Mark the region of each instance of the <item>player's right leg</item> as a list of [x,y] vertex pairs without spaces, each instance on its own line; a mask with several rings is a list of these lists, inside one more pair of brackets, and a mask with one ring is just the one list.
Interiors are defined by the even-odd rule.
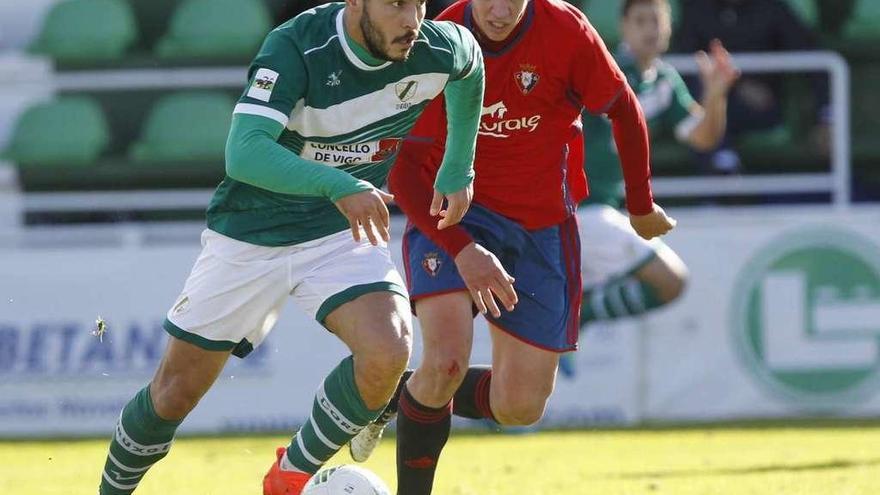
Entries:
[[435,473],[441,452],[449,436],[451,423],[451,400],[467,372],[473,333],[473,310],[469,293],[459,291],[422,298],[415,302],[423,339],[422,361],[401,390],[398,407],[397,432],[398,495],[427,495],[431,493]]
[[132,494],[149,468],[167,454],[177,427],[210,387],[222,369],[230,353],[242,357],[260,343],[269,331],[290,290],[283,249],[256,246],[231,239],[206,230],[202,235],[203,249],[177,301],[168,313],[164,327],[172,336],[162,361],[150,385],[141,390],[123,409],[106,460],[99,493],[103,495]]
[[[451,424],[451,399],[467,371],[472,341],[473,325],[473,305],[465,284],[458,273],[453,260],[415,228],[407,230],[403,240],[406,275],[415,311],[419,318],[423,339],[423,356],[419,367],[400,390],[397,411],[397,437],[398,495],[430,495],[438,458],[448,438]],[[473,208],[467,214],[474,216]]]
[[151,383],[140,391],[122,410],[103,470],[99,494],[104,495],[119,495],[133,492],[149,468],[167,455],[177,427],[212,385],[228,359],[229,351],[207,351],[185,341],[172,337],[159,367]]

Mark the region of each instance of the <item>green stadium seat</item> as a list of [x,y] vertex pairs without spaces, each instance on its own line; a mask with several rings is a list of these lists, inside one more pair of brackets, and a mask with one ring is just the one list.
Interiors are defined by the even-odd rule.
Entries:
[[21,115],[16,124],[9,145],[3,154],[6,158],[19,164],[46,166],[79,166],[93,164],[97,158],[106,148],[109,142],[109,133],[107,123],[100,107],[94,100],[86,97],[65,97],[56,100],[32,106]]
[[857,3],[845,29],[845,37],[852,40],[865,41],[872,41],[880,40],[880,1],[876,0],[857,0]]
[[789,0],[787,2],[794,12],[809,26],[815,28],[819,27],[820,21],[817,0]]
[[265,4],[259,0],[186,0],[173,14],[168,33],[157,43],[156,54],[163,59],[203,57],[231,59],[250,59],[255,55],[264,37],[271,29],[271,20]]
[[54,5],[48,13],[38,36],[29,48],[32,53],[47,55],[63,62],[84,62],[119,59],[137,38],[136,22],[131,7],[123,0],[65,0]]
[[140,139],[131,147],[130,156],[136,162],[211,161],[223,160],[225,145],[234,105],[232,98],[222,93],[204,92],[202,93],[181,93],[165,97],[158,102],[148,117]]
[[583,0],[581,7],[591,23],[596,29],[602,37],[609,49],[614,52],[620,40],[619,26],[623,0]]

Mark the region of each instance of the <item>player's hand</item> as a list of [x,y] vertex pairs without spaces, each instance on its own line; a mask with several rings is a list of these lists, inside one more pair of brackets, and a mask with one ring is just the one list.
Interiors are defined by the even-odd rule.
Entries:
[[677,222],[672,218],[667,216],[662,208],[658,205],[654,203],[652,212],[645,215],[630,215],[630,223],[637,234],[644,239],[649,239],[666,234],[676,226]]
[[[433,216],[440,216],[437,226],[438,230],[442,230],[460,222],[468,210],[473,198],[473,183],[456,192],[446,195],[435,189],[429,213]],[[446,209],[443,209],[444,199],[446,200],[447,205]]]
[[360,242],[361,238],[360,229],[363,228],[371,244],[377,247],[380,238],[386,242],[390,240],[389,227],[389,212],[386,205],[394,200],[394,196],[378,189],[352,194],[344,197],[335,202],[336,206],[349,222],[354,240]]
[[730,54],[719,40],[715,39],[711,42],[709,53],[702,51],[697,52],[696,60],[705,94],[715,96],[726,96],[734,83],[739,79],[741,72],[733,63]]
[[496,318],[500,317],[501,313],[495,298],[509,311],[513,311],[518,299],[516,292],[513,286],[515,279],[507,273],[496,256],[478,244],[472,243],[461,250],[455,258],[455,263],[459,273],[464,281],[478,310],[485,315],[488,311]]

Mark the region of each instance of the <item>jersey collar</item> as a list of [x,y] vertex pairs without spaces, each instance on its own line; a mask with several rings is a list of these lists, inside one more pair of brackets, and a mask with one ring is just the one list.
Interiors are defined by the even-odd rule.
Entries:
[[[507,42],[499,51],[491,51],[481,46],[484,56],[489,57],[497,57],[503,55],[517,45],[529,29],[533,21],[535,6],[534,8],[535,0],[529,0],[524,18],[522,24],[517,33],[512,39],[507,40]],[[465,8],[463,21],[466,28],[475,34],[479,32],[478,27],[474,24],[472,8],[472,5],[469,1]]]
[[[370,65],[362,59],[351,45],[355,43],[349,36],[345,30],[343,15],[346,9],[341,9],[338,14],[336,20],[337,33],[343,50],[346,56],[352,64],[359,69],[367,71],[374,71],[383,69],[392,64],[391,60],[379,65]],[[365,52],[364,56],[369,56]]]

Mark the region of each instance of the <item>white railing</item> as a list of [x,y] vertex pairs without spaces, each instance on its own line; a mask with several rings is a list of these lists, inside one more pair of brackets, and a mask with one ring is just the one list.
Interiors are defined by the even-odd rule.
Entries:
[[[778,52],[774,53],[734,53],[734,63],[745,73],[827,72],[830,76],[830,103],[832,111],[832,150],[831,165],[829,173],[748,176],[655,178],[654,187],[657,197],[704,197],[732,195],[742,196],[781,193],[830,193],[836,209],[846,209],[850,203],[851,152],[850,133],[850,79],[848,63],[835,52]],[[109,70],[57,73],[49,84],[58,91],[96,90],[109,91],[148,89],[225,88],[244,87],[247,71],[240,67],[209,68]],[[23,204],[26,211],[34,212],[45,211],[123,210],[201,208],[206,206],[212,190],[148,191],[62,193],[30,193],[25,196]],[[664,59],[686,75],[696,73],[698,69],[692,55],[670,55]]]
[[[841,210],[850,206],[851,156],[850,123],[850,75],[849,66],[845,59],[833,51],[810,52],[738,53],[733,54],[734,64],[744,73],[784,73],[827,72],[830,77],[830,103],[832,115],[832,151],[830,172],[822,174],[781,174],[765,176],[713,177],[702,177],[667,179],[658,178],[655,182],[656,196],[694,197],[711,195],[826,192],[831,193],[833,205]],[[688,55],[670,55],[664,59],[684,74],[698,74],[698,67],[693,57]]]

